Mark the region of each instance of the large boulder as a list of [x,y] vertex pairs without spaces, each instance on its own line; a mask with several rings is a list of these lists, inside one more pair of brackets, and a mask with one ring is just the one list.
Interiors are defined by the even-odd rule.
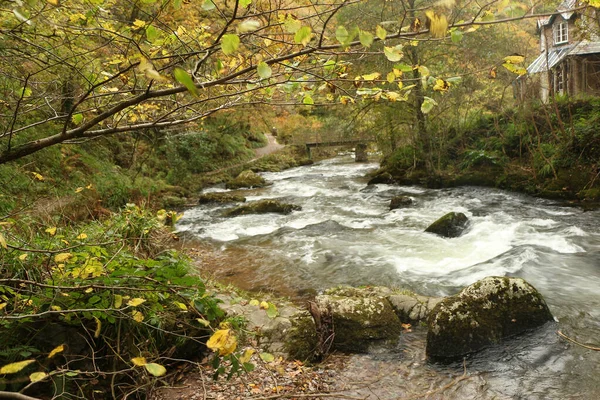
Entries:
[[459,294],[445,298],[432,310],[428,320],[428,328],[426,352],[429,357],[438,359],[459,357],[479,350],[490,345],[498,343],[503,339],[537,327],[554,319],[540,293],[523,279],[506,277],[487,277],[463,289]]
[[210,193],[205,193],[200,195],[198,202],[199,204],[218,203],[246,202],[246,198],[243,196],[238,194],[227,192],[212,192]]
[[226,187],[229,189],[248,188],[258,188],[263,187],[268,185],[265,179],[261,176],[250,170],[245,170],[239,174],[236,178],[226,183]]
[[391,199],[390,204],[390,210],[409,207],[413,202],[412,198],[408,196],[396,196]]
[[465,231],[468,226],[468,219],[464,213],[450,212],[437,220],[428,227],[425,232],[433,233],[443,237],[452,238],[459,237]]
[[268,213],[289,214],[294,211],[298,211],[302,209],[300,206],[292,204],[283,203],[277,200],[266,199],[247,203],[226,211],[223,215],[228,216],[233,216],[253,214],[264,214]]
[[[318,314],[317,320],[328,322],[333,330],[333,340],[331,349],[347,352],[362,352],[367,350],[370,344],[383,341],[397,340],[402,330],[401,322],[387,298],[376,291],[353,288],[336,288],[316,297],[315,301],[317,309],[313,313],[313,317]],[[317,322],[317,326],[326,324]],[[321,328],[327,330],[327,325]]]
[[393,184],[396,182],[395,181],[393,177],[389,172],[385,171],[379,171],[378,173],[369,180],[367,184],[369,185],[378,184]]

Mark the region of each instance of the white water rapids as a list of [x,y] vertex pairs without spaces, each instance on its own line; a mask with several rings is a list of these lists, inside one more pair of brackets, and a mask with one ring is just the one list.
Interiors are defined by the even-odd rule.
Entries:
[[[277,293],[314,293],[336,285],[383,285],[408,288],[424,295],[449,295],[486,276],[518,276],[524,278],[542,293],[559,322],[558,328],[581,341],[593,345],[600,346],[600,211],[587,212],[550,201],[493,189],[469,187],[437,190],[384,184],[367,186],[365,174],[376,168],[378,164],[357,164],[349,157],[342,157],[305,167],[263,175],[272,185],[266,188],[243,191],[248,201],[273,198],[302,206],[302,210],[288,215],[253,215],[225,218],[221,214],[229,205],[203,205],[187,210],[177,228],[190,236],[214,243],[222,253],[232,252],[241,262],[229,264],[227,274],[235,277],[247,289],[271,290]],[[487,386],[475,385],[452,398],[585,399],[600,398],[600,357],[598,353],[565,343],[556,336],[554,326],[550,332],[540,333],[504,347],[500,355],[491,351],[475,357],[472,363]],[[425,228],[438,218],[451,211],[463,212],[470,220],[470,229],[460,238],[446,239],[424,232]],[[389,211],[390,198],[405,194],[413,199],[413,205],[407,208]],[[378,369],[385,363],[398,361],[372,355],[355,358],[358,365],[376,359]],[[360,370],[377,368],[370,364]],[[423,356],[415,349],[414,358]]]

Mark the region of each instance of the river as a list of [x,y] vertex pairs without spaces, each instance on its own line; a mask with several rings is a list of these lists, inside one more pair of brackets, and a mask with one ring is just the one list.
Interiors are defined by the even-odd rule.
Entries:
[[[216,277],[249,290],[263,290],[297,299],[305,298],[336,285],[381,285],[406,288],[430,296],[449,295],[486,276],[516,276],[524,278],[542,293],[558,322],[469,357],[465,365],[472,378],[453,384],[452,379],[462,374],[463,365],[439,365],[424,361],[425,328],[415,326],[412,333],[403,335],[397,349],[375,349],[370,353],[350,357],[346,370],[349,379],[373,380],[372,387],[358,389],[355,394],[375,399],[392,399],[449,384],[448,390],[428,398],[482,399],[600,399],[600,353],[565,341],[556,334],[557,329],[580,342],[593,346],[600,346],[600,211],[586,211],[547,200],[489,188],[467,187],[435,190],[426,188],[379,184],[367,186],[366,174],[379,166],[375,163],[360,164],[345,156],[282,172],[261,174],[273,185],[265,188],[243,191],[248,201],[275,198],[302,206],[302,210],[288,215],[255,215],[226,218],[221,216],[223,210],[232,205],[203,205],[187,210],[178,225],[178,230],[212,245],[220,256]],[[470,229],[460,238],[447,239],[423,232],[429,224],[450,211],[464,212],[471,221]],[[413,198],[413,205],[405,209],[389,210],[390,199],[399,194]],[[225,191],[217,186],[208,191]]]

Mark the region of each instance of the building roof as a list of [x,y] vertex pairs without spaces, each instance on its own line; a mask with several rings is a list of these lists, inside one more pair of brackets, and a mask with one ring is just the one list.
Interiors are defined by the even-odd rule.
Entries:
[[552,68],[565,58],[575,46],[571,45],[572,46],[564,46],[556,49],[552,49],[548,52],[544,51],[531,63],[527,69],[528,74],[534,74],[546,71]]
[[552,24],[557,15],[561,15],[565,20],[569,20],[576,13],[572,10],[577,7],[577,0],[564,0],[557,8],[555,13],[553,15],[545,17],[538,19],[537,24],[538,30],[545,26]]

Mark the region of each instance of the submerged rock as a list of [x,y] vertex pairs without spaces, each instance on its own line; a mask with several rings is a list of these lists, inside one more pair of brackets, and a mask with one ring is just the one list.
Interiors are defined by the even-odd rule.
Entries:
[[276,200],[265,199],[244,204],[229,210],[224,213],[225,216],[234,216],[252,214],[264,214],[268,213],[289,214],[294,211],[298,211],[302,209],[300,206],[292,204],[282,203]]
[[465,214],[462,213],[450,212],[437,220],[428,227],[425,232],[433,233],[443,237],[452,238],[459,237],[464,232],[468,225],[468,219]]
[[431,358],[454,358],[474,352],[490,345],[499,343],[502,339],[542,325],[553,318],[541,294],[532,286],[523,279],[504,277],[487,277],[463,289],[459,294],[445,298],[433,309],[429,316],[426,353]]
[[398,209],[401,208],[405,208],[411,205],[413,202],[412,198],[408,196],[396,196],[391,199],[390,206],[390,210]]
[[226,187],[229,189],[248,188],[258,188],[263,187],[268,185],[265,179],[261,176],[250,170],[247,170],[242,172],[234,179],[226,183]]
[[199,204],[216,203],[225,203],[240,202],[244,202],[247,200],[244,196],[227,192],[213,192],[209,193],[201,194],[198,201]]

